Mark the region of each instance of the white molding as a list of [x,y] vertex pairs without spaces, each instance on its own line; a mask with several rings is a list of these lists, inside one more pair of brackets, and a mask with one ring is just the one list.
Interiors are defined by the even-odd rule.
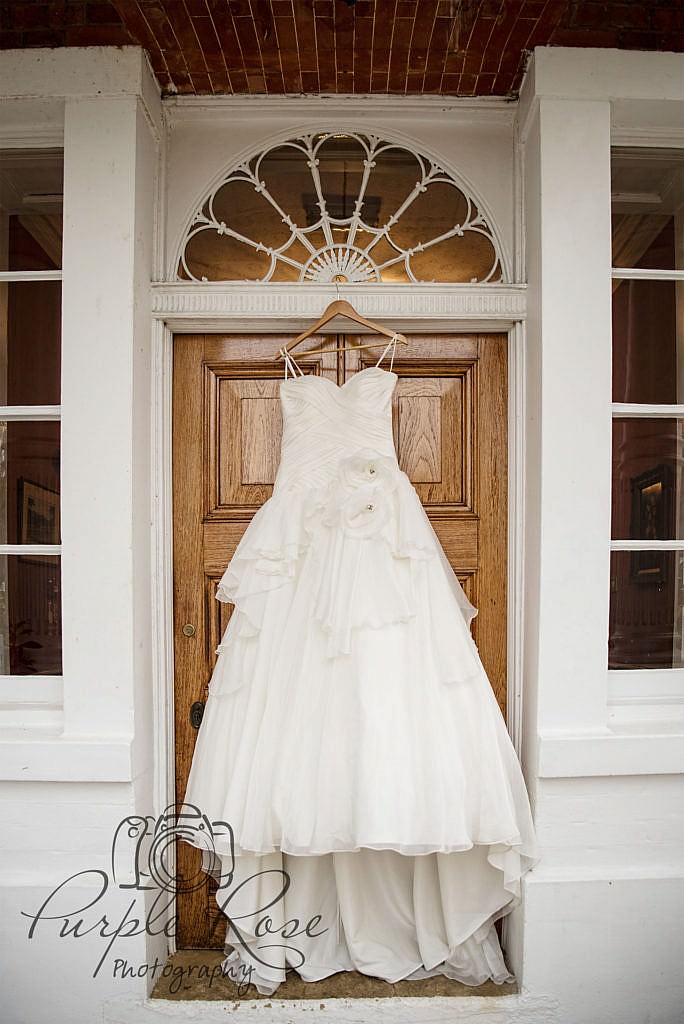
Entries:
[[156,720],[154,759],[158,769],[155,793],[156,805],[155,810],[158,814],[174,799],[175,781],[174,723],[173,563],[172,414],[172,376],[173,334],[162,322],[155,322],[153,326],[152,371],[153,390],[152,401],[152,433],[153,441],[152,464],[153,492],[152,527],[152,614],[154,625],[154,642],[152,647],[154,716]]
[[29,119],[23,124],[2,123],[0,118],[0,148],[5,149],[39,149],[56,148],[63,149],[64,143],[63,110],[61,124],[39,123],[29,123]]
[[513,189],[514,195],[513,218],[513,248],[512,259],[513,281],[522,282],[527,280],[526,253],[526,233],[525,228],[526,220],[525,197],[525,147],[520,137],[518,124],[516,124],[513,142]]
[[106,782],[129,782],[133,779],[132,762],[132,741],[127,735],[117,738],[110,735],[72,738],[63,734],[60,726],[31,728],[0,729],[0,780],[11,781]]
[[155,763],[159,769],[156,788],[156,812],[160,813],[174,799],[174,717],[173,694],[174,661],[173,646],[173,498],[171,448],[172,444],[172,398],[173,334],[160,321],[153,324],[152,379],[153,450],[152,459],[153,493],[152,524],[152,577],[155,585],[152,594],[154,630],[153,659],[153,698],[157,727],[154,731],[155,741]]
[[678,774],[684,773],[684,721],[636,722],[631,729],[625,724],[614,730],[608,728],[602,733],[563,733],[541,732],[539,736],[537,778],[573,778],[615,775]]
[[[516,112],[516,127],[517,141],[524,154],[528,143],[530,133],[535,117],[539,115],[540,101],[534,92],[534,61],[532,60],[528,66],[521,84]],[[524,166],[520,169],[524,171]]]
[[45,675],[28,676],[14,675],[0,675],[0,703],[6,704],[10,703],[20,704],[26,701],[32,702],[43,700],[49,703],[61,702],[63,690],[63,677],[55,675],[51,676]]
[[[624,864],[614,863],[606,864],[584,863],[584,858],[578,858],[574,864],[548,864],[544,858],[527,875],[529,886],[542,886],[572,883],[594,885],[601,882],[611,884],[617,881],[642,883],[645,879],[660,882],[674,880],[682,880],[683,875],[679,864],[672,867],[668,865],[664,866],[656,860],[648,864]],[[577,1018],[566,1018],[573,1024]],[[603,1016],[602,1022],[611,1018]]]
[[[155,766],[153,784],[154,815],[158,815],[175,801],[175,705],[174,682],[173,590],[172,390],[173,346],[173,332],[160,319],[152,322],[151,408],[152,422],[151,426],[152,442],[151,464],[153,504],[151,511],[151,541],[152,609],[153,637],[151,649],[153,684],[153,753]],[[172,844],[168,851],[168,869],[172,878],[176,873],[176,847]],[[177,911],[174,897],[165,908],[166,923],[172,923]],[[168,951],[171,955],[177,950],[175,928],[168,932]]]
[[611,409],[613,418],[676,418],[684,416],[684,404],[617,403],[612,403]]
[[170,145],[170,132],[162,108],[160,117],[161,123],[159,142],[157,148],[157,172],[153,219],[153,237],[152,270],[153,280],[163,280],[165,276],[164,269],[165,262],[168,208],[167,204],[168,186],[168,157]]
[[608,671],[607,699],[608,707],[614,709],[621,706],[656,706],[660,707],[680,704],[684,705],[684,668],[612,669]]
[[38,544],[4,543],[0,545],[0,555],[38,555],[59,556],[62,552],[62,545],[54,544]]
[[43,730],[51,734],[62,729],[63,717],[63,702],[57,702],[51,703],[43,699],[31,700],[27,699],[20,703],[15,701],[0,702],[0,736],[3,729],[28,729],[32,732]]
[[61,281],[64,273],[60,270],[30,271],[0,271],[0,282],[27,281]]
[[611,551],[650,551],[654,550],[667,551],[675,551],[684,549],[684,538],[670,540],[633,540],[627,539],[611,540],[610,545]]
[[160,146],[165,136],[165,127],[161,104],[161,89],[151,65],[147,51],[142,49],[142,58],[141,79],[138,89],[138,103],[154,141],[156,145]]
[[[350,300],[363,315],[373,318],[383,318],[408,330],[435,330],[438,324],[444,324],[446,329],[505,330],[526,317],[526,285],[403,285],[383,284],[344,286],[337,289],[329,285],[230,283],[213,284],[209,283],[193,284],[180,282],[171,284],[161,283],[152,285],[152,314],[180,334],[198,330],[213,331],[231,330],[274,331],[282,329],[301,330],[317,318],[328,303],[339,296]],[[327,327],[331,333],[340,328],[333,320]]]
[[42,731],[52,731],[61,729],[63,721],[63,676],[38,676],[0,675],[0,738],[4,728],[17,728]]
[[672,127],[645,127],[636,128],[614,124],[611,130],[611,146],[618,147],[637,147],[641,146],[651,148],[672,148],[677,149],[684,146],[684,128],[678,130]]
[[61,418],[61,405],[17,405],[15,406],[0,406],[0,420],[19,421],[23,420],[36,421],[59,421]]
[[510,127],[515,119],[517,103],[496,97],[466,98],[435,96],[388,96],[365,94],[325,94],[310,96],[289,94],[282,96],[165,96],[162,101],[165,120],[171,129],[182,125],[231,121],[252,120],[255,115],[296,118],[324,117],[328,120],[341,117],[388,116],[395,115],[403,119],[408,115],[441,118],[447,115],[451,126],[491,124]]
[[670,280],[675,281],[680,280],[684,280],[684,270],[650,269],[628,268],[612,268],[611,275],[613,279]]
[[508,410],[508,434],[509,444],[508,469],[509,485],[508,508],[508,619],[507,642],[507,714],[508,730],[517,753],[521,756],[523,737],[523,707],[524,591],[525,455],[525,326],[517,323],[510,332],[508,369],[509,385]]

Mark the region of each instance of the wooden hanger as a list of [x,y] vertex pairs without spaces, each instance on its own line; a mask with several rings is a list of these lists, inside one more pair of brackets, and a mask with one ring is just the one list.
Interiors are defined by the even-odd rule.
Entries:
[[[283,347],[285,351],[290,352],[303,341],[316,333],[336,316],[340,315],[368,328],[374,332],[390,339],[396,338],[397,342],[407,346],[408,342],[404,335],[376,323],[361,316],[347,300],[337,299],[330,303],[319,320],[309,328],[303,332],[290,343]],[[306,351],[306,355],[328,352],[344,351],[375,347],[380,347],[383,342],[376,342],[335,348],[323,348]],[[281,359],[285,358],[284,354],[280,354]]]

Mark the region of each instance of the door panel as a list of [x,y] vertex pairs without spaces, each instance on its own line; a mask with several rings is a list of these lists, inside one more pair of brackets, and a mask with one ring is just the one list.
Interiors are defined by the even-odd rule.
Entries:
[[[174,340],[173,397],[174,602],[176,762],[176,800],[182,802],[196,735],[188,713],[194,702],[205,701],[217,646],[228,623],[233,606],[215,600],[216,585],[252,516],[271,494],[278,463],[282,428],[278,388],[285,371],[276,351],[290,338],[275,336],[178,336]],[[469,598],[480,609],[471,629],[504,716],[506,712],[507,441],[507,363],[506,335],[422,335],[408,336],[409,346],[397,345],[393,368],[399,376],[393,400],[393,431],[399,463],[413,483],[445,551]],[[212,881],[178,898],[178,946],[224,948],[225,919],[216,906]],[[325,336],[308,340],[294,353],[304,372],[319,373],[340,384],[357,371],[375,363],[384,347],[306,355],[306,349],[368,343],[370,336]],[[178,846],[178,879],[196,877],[201,859],[200,852],[181,842]],[[182,632],[187,623],[195,627],[191,637]],[[389,369],[389,352],[381,365]]]

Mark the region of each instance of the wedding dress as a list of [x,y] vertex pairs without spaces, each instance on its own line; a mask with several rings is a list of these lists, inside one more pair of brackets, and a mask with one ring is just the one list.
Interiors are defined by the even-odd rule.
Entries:
[[390,411],[398,374],[380,366],[394,338],[377,361],[340,386],[321,376],[304,374],[288,353],[280,393],[283,428],[280,459],[271,497],[260,507],[242,537],[220,581],[215,598],[235,605],[219,646],[184,798],[213,824],[183,837],[203,850],[202,866],[220,882],[215,898],[228,918],[224,970],[235,980],[251,981],[261,993],[272,994],[292,967],[307,982],[352,969],[393,982],[442,974],[470,985],[515,980],[505,964],[494,922],[521,902],[520,878],[539,860],[528,795],[517,756],[469,628],[476,611],[459,584],[411,482],[397,464]]

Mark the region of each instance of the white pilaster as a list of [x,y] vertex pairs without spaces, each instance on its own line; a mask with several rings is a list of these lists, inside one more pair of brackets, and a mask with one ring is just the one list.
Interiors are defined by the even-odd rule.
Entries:
[[527,382],[530,481],[527,508],[530,517],[526,540],[527,571],[535,577],[527,583],[532,599],[527,616],[528,643],[536,650],[527,667],[536,681],[537,727],[541,732],[603,731],[605,722],[609,582],[611,389],[610,108],[609,102],[542,97],[528,121],[525,148],[526,204],[529,295]]

